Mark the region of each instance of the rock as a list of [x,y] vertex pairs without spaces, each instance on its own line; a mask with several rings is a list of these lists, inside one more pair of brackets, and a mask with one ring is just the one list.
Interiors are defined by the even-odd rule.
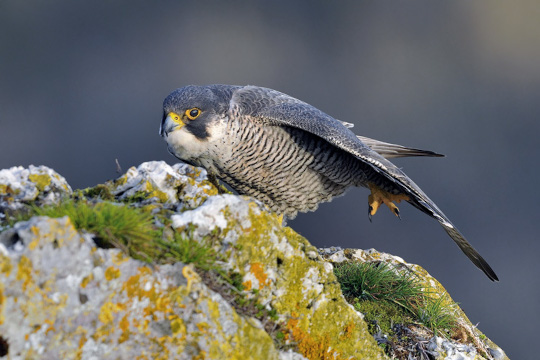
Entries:
[[28,169],[24,168],[20,166],[7,169],[0,170],[0,212],[4,212],[7,210],[14,210],[20,208],[23,204],[33,202],[39,205],[49,205],[57,202],[72,193],[71,188],[64,178],[53,170],[45,166],[37,166],[30,165]]
[[212,232],[221,240],[218,252],[223,254],[227,261],[223,266],[228,270],[241,274],[246,291],[256,290],[259,301],[269,309],[276,309],[279,319],[292,334],[301,353],[310,358],[322,358],[329,355],[338,358],[358,357],[374,359],[383,357],[375,343],[360,315],[345,301],[335,278],[331,264],[322,260],[317,254],[316,250],[309,242],[289,228],[282,226],[277,216],[269,213],[258,203],[249,198],[230,195],[219,195],[209,199],[199,208],[172,216],[173,227],[182,228],[188,225],[196,225],[192,235],[195,239],[202,239]]
[[[165,263],[158,259],[149,264],[132,258],[117,248],[97,248],[92,235],[76,229],[69,217],[58,218],[36,217],[10,225],[0,234],[0,356],[7,353],[7,358],[74,359],[118,358],[179,359],[272,359],[291,360],[314,359],[381,359],[386,357],[369,331],[362,315],[345,301],[333,271],[333,263],[377,259],[413,267],[400,259],[376,252],[335,248],[318,251],[305,239],[286,226],[262,204],[250,198],[228,194],[218,195],[218,190],[208,178],[205,171],[182,163],[170,166],[163,162],[148,162],[129,170],[119,178],[93,188],[75,192],[75,201],[99,202],[107,201],[152,212],[156,229],[163,229],[163,239],[156,237],[155,242],[168,244],[178,236],[211,247],[216,269],[204,270],[178,261]],[[39,187],[34,181],[36,191],[13,191],[39,169],[58,180],[63,178],[45,167],[24,169],[14,168],[0,172],[0,188],[4,184],[3,200],[11,206],[17,203],[41,205],[70,195],[71,190],[65,181]],[[429,344],[432,353],[447,356],[471,354],[485,344],[449,344],[445,339],[433,337]],[[425,277],[431,286],[441,285],[434,279]],[[493,350],[504,354],[495,344]],[[479,353],[491,350],[484,346]]]
[[392,269],[399,271],[405,270],[414,273],[419,280],[426,292],[436,297],[445,299],[445,304],[452,306],[455,312],[454,316],[460,330],[469,343],[463,344],[456,341],[434,336],[430,339],[427,348],[436,359],[463,360],[483,358],[496,358],[493,354],[498,354],[500,359],[508,359],[503,350],[486,337],[477,327],[473,325],[462,310],[455,304],[442,285],[424,269],[418,265],[407,263],[400,257],[380,252],[374,249],[363,250],[357,249],[325,248],[327,249],[318,249],[321,256],[334,264],[349,262],[376,263],[381,263],[389,264]]
[[14,229],[4,232],[0,238],[3,248],[0,265],[2,280],[0,290],[2,309],[0,320],[0,334],[9,343],[9,357],[14,358],[68,359],[72,358],[93,359],[171,358],[188,359],[203,354],[209,358],[259,358],[278,359],[280,355],[269,336],[256,321],[239,316],[221,296],[207,288],[190,266],[179,263],[152,267],[127,257],[117,249],[97,249],[92,241],[76,232],[68,217],[56,219],[37,217],[15,225]]
[[110,192],[119,200],[131,199],[142,204],[146,204],[156,202],[167,204],[179,205],[178,210],[190,209],[195,208],[200,205],[209,197],[218,193],[217,189],[212,185],[208,179],[206,170],[183,163],[178,163],[172,166],[169,165],[163,161],[144,162],[136,168],[132,166],[125,174],[113,181],[105,184]]

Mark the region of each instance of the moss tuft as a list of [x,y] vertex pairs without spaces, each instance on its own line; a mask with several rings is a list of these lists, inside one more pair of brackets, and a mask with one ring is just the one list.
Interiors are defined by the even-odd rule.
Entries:
[[115,197],[111,192],[109,187],[103,184],[98,184],[97,186],[90,188],[89,188],[82,190],[82,195],[86,197],[93,198],[99,198],[106,201],[114,201]]
[[357,300],[354,304],[355,309],[364,314],[364,319],[368,325],[368,329],[371,334],[376,334],[379,332],[390,335],[394,335],[393,326],[399,324],[411,323],[413,320],[411,316],[404,311],[404,309],[395,304],[390,302],[372,301],[367,300],[363,301]]

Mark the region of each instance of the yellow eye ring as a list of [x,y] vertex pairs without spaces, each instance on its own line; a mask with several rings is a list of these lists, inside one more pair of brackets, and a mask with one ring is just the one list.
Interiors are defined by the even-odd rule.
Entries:
[[201,113],[201,110],[197,108],[192,108],[185,111],[185,114],[188,119],[193,120],[197,118]]

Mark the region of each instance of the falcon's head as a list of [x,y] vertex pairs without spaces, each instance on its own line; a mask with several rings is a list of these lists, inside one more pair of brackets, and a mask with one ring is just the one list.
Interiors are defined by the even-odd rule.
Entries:
[[221,111],[220,101],[210,89],[206,87],[196,86],[191,85],[174,90],[164,101],[163,106],[163,116],[160,128],[160,135],[166,138],[175,132],[180,131],[184,131],[189,133],[200,140],[205,140],[209,135],[208,128],[218,111]]
[[174,155],[183,160],[189,160],[200,155],[206,146],[208,141],[217,135],[215,129],[227,112],[234,87],[223,85],[197,86],[191,85],[173,91],[163,102],[163,116],[159,133],[167,141],[169,150]]

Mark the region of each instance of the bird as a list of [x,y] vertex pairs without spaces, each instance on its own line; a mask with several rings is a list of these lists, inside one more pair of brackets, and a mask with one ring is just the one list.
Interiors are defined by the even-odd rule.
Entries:
[[320,203],[330,201],[352,187],[366,187],[372,192],[368,197],[368,216],[370,220],[382,204],[386,205],[399,218],[401,213],[395,203],[405,201],[436,220],[469,259],[493,281],[498,281],[498,277],[489,265],[429,197],[399,168],[387,159],[408,156],[444,156],[435,152],[407,147],[356,135],[350,130],[352,124],[337,119],[309,104],[279,91],[263,87],[214,84],[205,86],[189,85],[172,91],[163,101],[163,115],[159,132],[166,142],[168,151],[177,158],[187,163],[204,168],[213,176],[219,178],[239,194],[251,196],[265,204],[270,210],[291,220],[300,212],[316,211]]

